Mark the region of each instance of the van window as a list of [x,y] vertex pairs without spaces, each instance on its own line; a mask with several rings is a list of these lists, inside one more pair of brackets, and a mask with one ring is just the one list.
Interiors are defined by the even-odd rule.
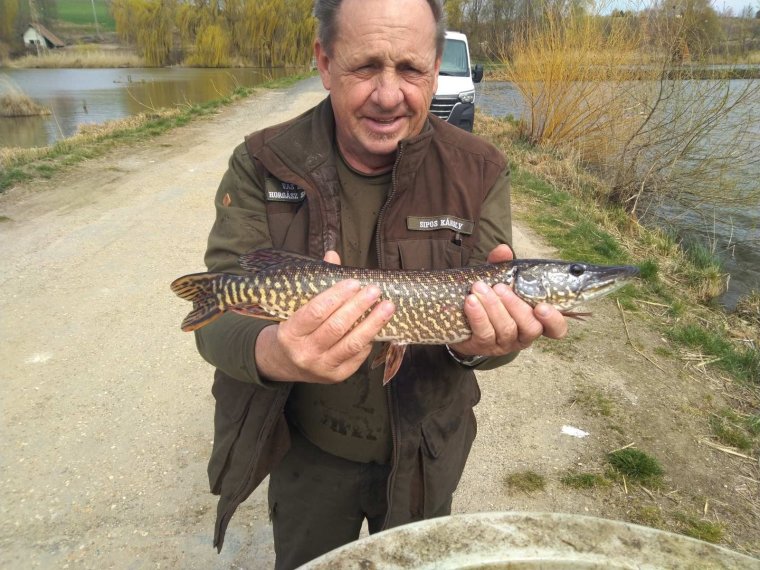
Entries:
[[470,72],[468,64],[467,47],[466,42],[450,39],[446,39],[439,75],[463,77],[469,76]]

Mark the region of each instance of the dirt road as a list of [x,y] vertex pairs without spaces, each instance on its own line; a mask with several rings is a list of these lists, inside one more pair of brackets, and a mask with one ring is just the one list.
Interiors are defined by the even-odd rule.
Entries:
[[[191,336],[177,327],[189,307],[170,293],[168,283],[180,274],[201,270],[206,236],[213,219],[212,198],[233,147],[249,132],[294,116],[325,97],[317,79],[308,80],[285,91],[263,91],[210,119],[200,120],[138,147],[119,150],[32,187],[14,189],[0,197],[0,350],[2,395],[0,453],[0,568],[271,568],[273,558],[264,489],[259,489],[236,514],[220,556],[211,547],[215,500],[208,492],[205,469],[212,436],[211,368],[197,356]],[[697,444],[700,414],[662,413],[699,406],[704,388],[685,383],[676,366],[665,364],[664,374],[626,347],[626,334],[616,308],[602,303],[595,318],[558,347],[540,343],[507,368],[481,375],[483,402],[477,407],[481,431],[455,502],[455,512],[523,509],[564,511],[624,518],[627,498],[619,494],[570,491],[559,485],[558,475],[581,462],[592,466],[604,452],[635,439],[660,458],[674,481],[687,472],[692,488],[684,498],[733,495],[739,480],[722,470],[725,458]],[[608,429],[610,421],[575,403],[578,385],[605,393],[619,413],[620,432]],[[514,494],[503,487],[504,474],[528,468],[547,476],[547,490],[535,495]],[[523,257],[546,253],[518,228],[516,248]],[[639,343],[655,346],[660,339],[633,323],[630,332]],[[581,440],[560,433],[564,424],[581,427],[593,435]],[[755,533],[757,519],[742,511],[741,524]],[[697,454],[703,467],[689,467]]]

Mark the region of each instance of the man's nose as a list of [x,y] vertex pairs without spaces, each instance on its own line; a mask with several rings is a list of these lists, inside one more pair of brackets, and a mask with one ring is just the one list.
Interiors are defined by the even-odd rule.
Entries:
[[376,85],[372,95],[373,100],[380,108],[387,109],[392,109],[399,105],[404,99],[404,95],[401,86],[400,77],[392,70],[387,70],[376,76]]

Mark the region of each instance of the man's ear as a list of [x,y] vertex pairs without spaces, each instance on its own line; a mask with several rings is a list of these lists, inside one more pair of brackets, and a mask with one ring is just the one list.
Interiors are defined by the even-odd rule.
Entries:
[[321,77],[324,88],[329,91],[330,89],[330,74],[329,70],[330,58],[325,50],[319,40],[316,40],[314,47],[314,52],[318,71]]

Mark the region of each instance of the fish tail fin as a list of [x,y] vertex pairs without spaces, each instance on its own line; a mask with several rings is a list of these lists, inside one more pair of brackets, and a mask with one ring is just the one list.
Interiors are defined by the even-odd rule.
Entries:
[[172,282],[171,289],[178,297],[193,302],[193,309],[182,322],[181,329],[186,332],[193,331],[206,325],[219,317],[225,310],[220,306],[215,292],[214,281],[219,274],[209,273],[201,273],[183,276]]

